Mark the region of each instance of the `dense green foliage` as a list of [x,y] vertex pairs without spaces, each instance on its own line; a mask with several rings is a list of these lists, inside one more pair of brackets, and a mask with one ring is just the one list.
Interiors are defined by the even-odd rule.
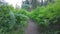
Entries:
[[[0,34],[24,34],[23,30],[24,32],[23,28],[24,29],[27,24],[27,15],[26,17],[25,12],[23,14],[24,9],[23,11],[18,11],[20,10],[16,11],[18,9],[14,9],[12,6],[5,4],[7,5],[4,4],[0,6]],[[14,12],[15,10],[16,12],[17,13]]]
[[[7,5],[7,4],[1,3],[1,5],[0,5],[0,34],[24,34],[24,30],[26,26],[27,25],[28,19],[29,17],[34,20],[38,26],[38,29],[40,29],[40,32],[44,34],[58,34],[58,32],[60,32],[60,0],[56,0],[56,2],[53,3],[53,5],[51,3],[48,3],[49,5],[46,5],[46,6],[41,6],[41,7],[39,7],[33,10],[31,13],[30,13],[26,11],[26,8],[23,9],[18,9],[17,7],[15,10],[14,7],[12,7],[11,5]],[[28,17],[28,16],[30,16]],[[24,10],[25,9],[25,10]]]
[[[30,16],[33,20],[37,22],[38,27],[39,27],[41,32],[45,32],[46,34],[56,34],[56,31],[60,31],[59,27],[60,25],[59,26],[60,22],[59,24],[60,20],[60,1],[59,0],[54,3],[52,4],[54,5],[50,4],[46,6],[39,7],[36,9],[32,11]],[[51,32],[52,33],[50,33],[50,32]]]

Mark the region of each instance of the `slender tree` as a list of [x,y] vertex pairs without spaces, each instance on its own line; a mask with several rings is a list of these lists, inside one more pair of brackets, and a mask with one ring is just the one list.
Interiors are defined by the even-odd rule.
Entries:
[[33,9],[37,8],[37,0],[32,0],[32,9]]
[[41,3],[40,3],[42,7],[43,3],[43,0],[41,0]]

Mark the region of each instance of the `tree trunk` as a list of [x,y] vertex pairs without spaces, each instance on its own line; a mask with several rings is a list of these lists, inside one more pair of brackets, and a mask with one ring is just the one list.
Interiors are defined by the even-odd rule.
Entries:
[[32,9],[33,9],[37,8],[37,0],[32,0]]

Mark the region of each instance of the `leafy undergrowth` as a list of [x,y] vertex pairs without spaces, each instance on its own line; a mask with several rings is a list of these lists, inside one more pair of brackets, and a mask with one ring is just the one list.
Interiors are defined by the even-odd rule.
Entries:
[[54,3],[53,2],[53,6],[52,4],[45,6],[39,7],[32,11],[30,15],[30,19],[31,18],[36,22],[41,33],[46,34],[58,34],[60,31],[60,1],[58,0]]
[[16,11],[18,10],[13,8],[13,7],[6,4],[7,5],[4,4],[0,6],[0,34],[24,34],[24,29],[27,25],[27,22],[28,18],[25,13],[26,11],[24,13],[24,10],[22,11],[23,10],[19,11],[20,10]]
[[0,7],[0,34],[24,34],[24,30],[27,25],[28,20],[28,16],[34,20],[38,26],[39,31],[43,34],[59,34],[60,30],[60,1],[58,0],[54,3],[52,4],[54,5],[50,4],[46,6],[39,7],[34,10],[30,13],[22,9],[22,10],[17,8],[15,9],[11,6],[6,4],[5,6],[5,4],[1,4]]

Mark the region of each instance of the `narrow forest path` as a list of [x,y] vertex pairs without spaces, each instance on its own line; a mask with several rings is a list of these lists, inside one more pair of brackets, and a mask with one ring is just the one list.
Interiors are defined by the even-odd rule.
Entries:
[[37,26],[32,20],[28,20],[28,22],[29,22],[27,27],[25,31],[25,34],[39,34],[37,27]]

